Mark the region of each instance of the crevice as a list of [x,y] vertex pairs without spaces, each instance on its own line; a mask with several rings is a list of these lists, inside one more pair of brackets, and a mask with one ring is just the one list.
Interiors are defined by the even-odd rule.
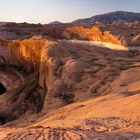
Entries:
[[2,125],[6,124],[7,120],[6,122],[6,118],[0,116],[0,125]]
[[6,91],[6,90],[5,86],[1,83],[0,84],[0,95],[4,94]]

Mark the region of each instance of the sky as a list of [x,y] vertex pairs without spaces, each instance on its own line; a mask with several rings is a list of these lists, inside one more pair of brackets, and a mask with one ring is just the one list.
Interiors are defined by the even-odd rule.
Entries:
[[1,22],[5,21],[10,22],[19,22],[40,23],[44,23],[42,24],[48,23],[53,21],[70,22],[77,19],[86,18],[96,15],[110,12],[115,11],[122,11],[139,12],[140,14],[140,0],[0,0],[0,20]]

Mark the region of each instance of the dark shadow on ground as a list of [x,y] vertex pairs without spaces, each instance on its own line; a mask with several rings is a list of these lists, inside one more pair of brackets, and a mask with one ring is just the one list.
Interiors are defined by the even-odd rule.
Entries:
[[138,94],[140,94],[140,89],[138,90],[131,91],[125,92],[123,92],[123,93],[125,97],[132,96]]

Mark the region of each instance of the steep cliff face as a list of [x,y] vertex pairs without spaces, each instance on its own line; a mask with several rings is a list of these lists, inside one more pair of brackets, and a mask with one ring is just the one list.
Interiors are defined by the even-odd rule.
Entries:
[[82,26],[80,27],[73,27],[66,30],[63,34],[64,37],[68,39],[72,39],[87,40],[93,41],[108,42],[113,44],[124,45],[126,45],[123,42],[123,40],[121,40],[116,36],[111,33],[112,32],[105,30],[107,31],[102,31],[98,26],[94,26],[91,28],[85,28]]
[[33,37],[33,38],[21,41],[19,40],[11,41],[7,41],[1,40],[0,49],[0,82],[5,86],[7,90],[5,94],[0,97],[0,117],[3,117],[6,121],[10,121],[16,119],[22,115],[29,111],[34,113],[40,111],[41,111],[44,102],[45,94],[43,90],[40,87],[38,83],[39,81],[38,75],[40,66],[40,62],[42,51],[45,47],[46,48],[52,44],[53,44],[53,41],[44,38],[44,39],[40,37]]
[[0,44],[1,49],[0,50],[0,54],[3,59],[3,61],[7,64],[13,64],[19,66],[23,66],[27,68],[32,68],[32,67],[36,69],[37,70],[39,69],[41,54],[42,50],[46,47],[47,47],[52,44],[52,42],[46,39],[44,39],[40,37],[33,37],[33,38],[21,41],[22,40],[8,41],[5,44],[3,40],[1,40],[1,46]]
[[32,39],[21,41],[13,41],[11,44],[12,61],[12,63],[21,66],[19,65],[26,67],[28,69],[34,69],[38,70],[39,69],[41,54],[41,52],[44,47],[48,47],[50,43],[49,40],[47,43],[47,40],[40,39],[32,38]]

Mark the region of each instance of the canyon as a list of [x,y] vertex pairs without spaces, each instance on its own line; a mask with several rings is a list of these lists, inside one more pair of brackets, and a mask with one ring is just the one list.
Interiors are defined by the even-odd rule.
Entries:
[[121,140],[125,139],[138,140],[140,137],[140,87],[140,50],[140,23],[124,23],[108,25],[79,25],[71,23],[67,24],[50,24],[46,25],[22,23],[23,24],[11,23],[3,23],[0,27],[0,113],[0,139],[3,140],[45,140],[55,140],[59,139],[74,140],[78,139],[91,140]]

